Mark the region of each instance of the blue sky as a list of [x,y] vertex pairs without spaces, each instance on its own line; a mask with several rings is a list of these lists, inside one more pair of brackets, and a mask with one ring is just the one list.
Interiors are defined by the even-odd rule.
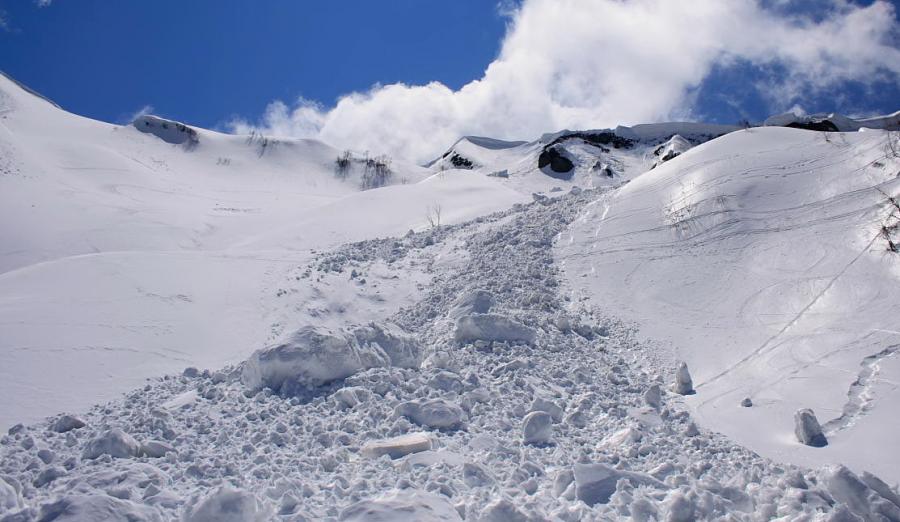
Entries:
[[321,138],[337,146],[387,151],[422,161],[441,151],[461,134],[481,134],[510,139],[531,139],[559,128],[591,128],[672,119],[733,123],[743,118],[758,122],[773,113],[790,109],[868,115],[900,110],[900,39],[897,0],[694,0],[689,4],[660,0],[503,0],[503,10],[497,0],[345,0],[338,2],[271,0],[165,0],[143,1],[75,0],[0,0],[4,27],[0,31],[0,68],[73,112],[105,121],[123,122],[147,105],[155,113],[205,127],[244,132],[253,126],[275,134]]
[[492,0],[393,0],[382,2],[370,0],[315,1],[179,0],[128,1],[92,0],[58,0],[43,8],[28,0],[0,0],[10,27],[0,33],[0,68],[72,112],[107,121],[118,121],[148,104],[160,113],[206,127],[217,126],[234,115],[256,118],[273,99],[293,99],[300,96],[330,104],[347,92],[368,89],[373,83],[425,83],[434,79],[456,88],[480,76],[497,53],[506,25]]

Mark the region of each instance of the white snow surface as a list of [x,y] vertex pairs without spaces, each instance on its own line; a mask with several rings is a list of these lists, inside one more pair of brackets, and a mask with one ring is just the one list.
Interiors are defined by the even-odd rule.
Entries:
[[[386,316],[416,297],[428,277],[413,268],[406,277],[386,279],[384,266],[372,266],[365,285],[346,276],[322,276],[318,285],[300,285],[292,271],[312,261],[314,249],[330,249],[344,243],[426,229],[428,209],[440,207],[442,224],[456,223],[527,200],[529,194],[463,170],[436,176],[422,168],[393,160],[394,185],[360,192],[358,178],[337,179],[333,166],[340,152],[320,142],[259,136],[231,136],[196,128],[197,143],[174,145],[130,125],[111,125],[72,115],[0,76],[0,274],[0,397],[0,428],[36,420],[62,410],[79,411],[141,385],[146,378],[176,372],[188,366],[215,368],[244,360],[250,353],[304,324],[342,325],[348,316],[360,323]],[[135,122],[169,123],[170,130],[180,123],[147,116]]]
[[[10,427],[0,438],[0,522],[43,520],[368,520],[900,520],[895,470],[896,333],[887,322],[897,314],[891,283],[897,277],[897,136],[876,130],[850,134],[673,123],[547,135],[531,144],[467,137],[450,149],[473,160],[473,170],[451,169],[443,158],[426,169],[391,160],[392,185],[370,190],[365,161],[317,142],[258,136],[227,136],[149,115],[123,127],[78,118],[0,76],[0,245],[0,423]],[[804,447],[793,436],[793,412],[814,409],[828,438],[823,448]],[[537,170],[537,158],[551,143],[575,164],[571,179],[555,179]],[[680,153],[651,170],[661,146]],[[338,172],[335,160],[350,157],[353,168]]]
[[[893,439],[900,426],[897,410],[900,361],[895,355],[900,343],[898,328],[900,257],[889,250],[888,237],[900,219],[898,134],[881,131],[830,133],[769,127],[736,132],[695,148],[596,200],[561,238],[558,255],[565,266],[574,299],[594,303],[609,313],[639,323],[643,337],[662,341],[689,365],[697,393],[685,400],[702,423],[767,456],[804,465],[843,463],[858,471],[869,470],[892,481],[900,480],[900,454]],[[829,443],[824,449],[803,447],[792,434],[794,411],[810,407],[822,423]],[[752,398],[752,407],[740,407],[743,398]]]

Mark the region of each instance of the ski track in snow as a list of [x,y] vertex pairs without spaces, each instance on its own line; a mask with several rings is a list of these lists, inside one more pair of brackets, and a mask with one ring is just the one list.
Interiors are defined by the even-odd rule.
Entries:
[[[900,345],[895,345],[886,348],[877,353],[867,357],[860,363],[861,368],[857,378],[851,385],[848,391],[848,399],[840,416],[825,423],[822,427],[826,434],[833,434],[852,426],[857,422],[859,418],[867,414],[874,405],[876,398],[873,386],[878,382],[878,376],[880,369],[880,364],[884,359],[895,356],[900,349]],[[894,386],[899,385],[894,382]]]

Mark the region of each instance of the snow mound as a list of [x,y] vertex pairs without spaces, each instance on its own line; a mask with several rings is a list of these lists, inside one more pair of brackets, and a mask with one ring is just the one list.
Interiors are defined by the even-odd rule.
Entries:
[[340,514],[339,520],[346,522],[425,522],[462,521],[460,515],[444,497],[428,492],[413,490],[405,490],[385,495],[374,499],[360,501],[344,509]]
[[199,143],[199,137],[196,130],[182,123],[176,121],[164,119],[153,115],[142,115],[135,119],[131,124],[137,129],[142,132],[152,134],[168,143],[180,145],[193,146]]
[[284,394],[290,394],[310,389],[345,378],[365,369],[390,366],[415,367],[420,363],[421,352],[414,340],[393,327],[373,324],[350,333],[346,332],[334,332],[322,327],[308,326],[296,331],[286,342],[258,350],[243,364],[242,381],[249,389],[256,390],[266,387]]
[[183,518],[183,522],[263,522],[271,520],[272,510],[261,502],[256,496],[249,492],[224,486],[204,498],[195,498],[186,508]]
[[536,333],[533,329],[503,315],[489,313],[480,315],[476,313],[463,316],[458,319],[454,335],[457,342],[464,343],[474,342],[479,340],[491,342],[496,341],[519,342],[529,344],[534,342]]

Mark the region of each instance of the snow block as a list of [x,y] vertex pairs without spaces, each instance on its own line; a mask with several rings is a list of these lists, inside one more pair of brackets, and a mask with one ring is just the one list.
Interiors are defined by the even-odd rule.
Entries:
[[544,411],[534,411],[524,416],[523,427],[523,440],[525,444],[542,445],[550,443],[552,437],[553,429],[552,425],[553,419],[551,415]]
[[454,507],[446,498],[433,493],[417,490],[405,490],[395,492],[372,499],[360,501],[344,509],[340,514],[338,520],[345,522],[422,522],[461,521],[462,519]]
[[616,469],[604,464],[575,464],[574,469],[574,476],[577,498],[590,506],[608,503],[612,494],[616,491],[618,480],[628,480],[634,487],[643,486],[652,487],[660,489],[667,489],[666,485],[649,475]]
[[811,409],[801,409],[796,412],[794,416],[795,426],[795,434],[799,442],[806,445],[814,447],[823,447],[828,444],[827,440],[817,419],[814,413]]
[[473,314],[485,314],[489,313],[495,302],[494,295],[490,292],[485,290],[477,289],[468,291],[464,293],[454,301],[450,308],[449,315],[450,319],[458,319],[466,315]]
[[463,428],[464,414],[461,408],[457,404],[441,399],[432,399],[424,401],[416,400],[400,404],[395,410],[395,416],[405,416],[420,426],[446,430],[453,430]]
[[657,384],[653,384],[646,390],[643,396],[645,403],[649,406],[657,409],[661,406],[662,396],[661,387]]
[[88,459],[94,459],[104,455],[109,455],[116,458],[130,458],[140,455],[140,444],[130,435],[117,428],[106,431],[95,438],[88,443],[83,453],[83,458]]
[[433,440],[431,436],[425,433],[410,433],[403,435],[391,438],[368,442],[362,448],[361,453],[364,457],[371,458],[377,458],[384,455],[389,455],[393,460],[407,455],[432,449],[433,444]]
[[383,350],[374,342],[361,345],[355,336],[344,333],[335,333],[323,328],[308,326],[296,332],[284,343],[258,350],[244,364],[242,370],[242,381],[247,387],[256,390],[267,387],[283,394],[290,394],[298,390],[314,388],[330,382],[348,377],[362,370],[390,365],[390,360]]
[[499,341],[533,343],[536,335],[534,330],[503,315],[489,314],[472,314],[460,317],[457,322],[454,336],[456,341],[462,343],[474,342],[479,340],[486,341]]
[[65,414],[59,417],[52,422],[49,427],[52,431],[59,433],[63,433],[86,426],[85,422],[79,418],[72,415]]
[[255,495],[249,492],[233,488],[229,486],[225,486],[218,489],[205,498],[194,498],[186,507],[183,518],[183,522],[263,522],[271,519],[272,509],[260,502]]
[[675,381],[672,388],[674,392],[683,395],[689,395],[695,393],[693,388],[692,379],[687,366],[683,361],[679,366],[676,372]]

